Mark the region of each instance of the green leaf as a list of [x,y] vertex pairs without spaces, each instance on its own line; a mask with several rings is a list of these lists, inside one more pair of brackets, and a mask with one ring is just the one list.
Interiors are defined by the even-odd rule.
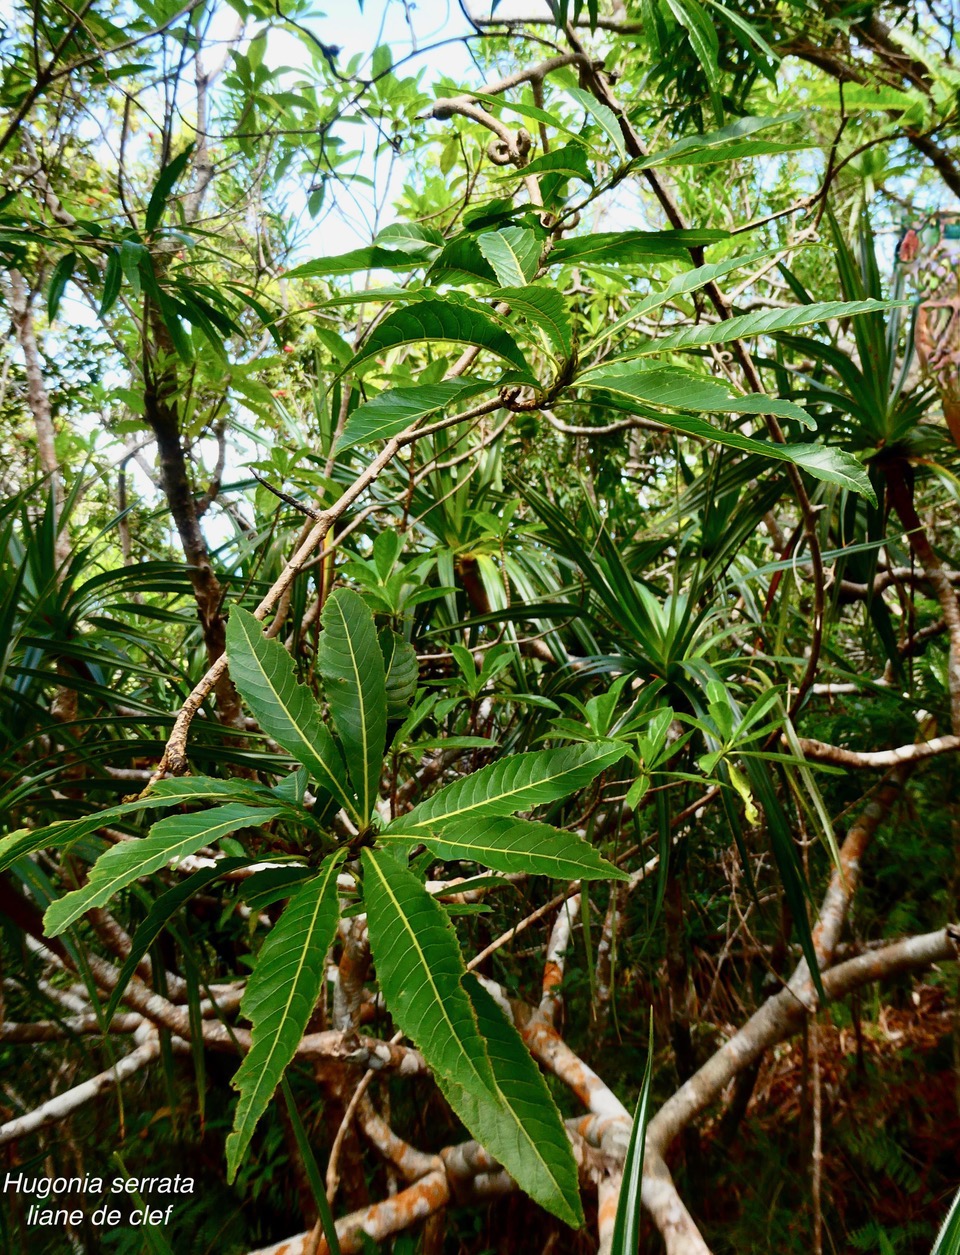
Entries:
[[387,719],[404,719],[416,694],[419,677],[419,666],[415,648],[390,628],[385,628],[380,631],[378,638],[384,662]]
[[652,1006],[650,1010],[647,1056],[645,1068],[625,1161],[612,1242],[611,1255],[637,1255],[640,1236],[641,1193],[646,1129],[649,1119],[653,1053],[653,1011]]
[[621,361],[636,357],[706,345],[727,343],[733,340],[787,330],[820,322],[833,318],[845,318],[867,313],[906,307],[907,302],[869,299],[864,301],[814,303],[785,310],[768,310],[736,316],[716,323],[685,328],[661,338],[649,341],[642,347],[617,359]]
[[785,126],[799,121],[803,115],[797,112],[771,117],[744,117],[716,131],[686,137],[663,151],[643,158],[632,168],[645,169],[661,166],[733,160],[741,156],[759,155],[768,152],[792,151],[811,146],[800,142],[783,144],[754,140],[753,136],[768,129]]
[[41,849],[58,848],[126,817],[150,809],[157,809],[193,802],[225,797],[248,801],[255,804],[263,798],[262,804],[267,805],[273,800],[268,789],[245,782],[205,777],[187,777],[161,781],[151,786],[149,793],[135,801],[108,808],[75,820],[62,820],[38,829],[16,830],[0,841],[0,872],[4,871],[20,858]]
[[231,1083],[239,1092],[233,1127],[226,1144],[229,1182],[233,1181],[256,1127],[297,1048],[324,985],[326,954],[333,940],[339,913],[337,875],[343,854],[339,852],[325,858],[319,874],[296,892],[265,940],[244,993],[240,1011],[251,1023],[251,1045]]
[[643,368],[622,359],[586,372],[576,380],[578,386],[602,389],[636,400],[659,406],[710,413],[770,414],[799,421],[806,429],[816,426],[805,410],[791,401],[763,394],[737,395],[721,380],[673,367]]
[[55,265],[49,282],[47,303],[48,319],[51,324],[56,319],[63,293],[67,284],[72,276],[76,262],[76,255],[73,251],[61,257]]
[[118,249],[112,248],[108,255],[104,275],[103,292],[99,309],[99,316],[103,317],[113,307],[119,294],[122,278],[122,268]]
[[422,843],[439,858],[446,860],[470,860],[492,869],[508,873],[521,872],[566,880],[583,879],[606,879],[629,880],[628,875],[604,859],[594,847],[575,833],[555,828],[547,824],[508,816],[479,815],[466,820],[444,822],[441,827],[427,831],[415,830],[408,834],[387,832],[381,835],[384,841],[407,838]]
[[137,879],[159,869],[172,861],[186,856],[240,828],[258,826],[283,813],[283,807],[258,807],[239,804],[227,804],[210,810],[186,815],[172,815],[154,824],[145,838],[120,843],[105,851],[91,868],[87,883],[81,888],[69,893],[50,906],[44,916],[45,930],[49,936],[57,936],[89,909],[106,904],[113,895]]
[[217,860],[216,866],[202,868],[168,890],[151,903],[149,910],[134,934],[130,950],[121,969],[103,1017],[103,1023],[109,1023],[118,1009],[124,991],[142,959],[168,922],[180,907],[208,883],[230,871],[248,865],[251,860],[246,857],[230,857]]
[[541,244],[536,234],[528,229],[511,226],[498,231],[481,234],[477,238],[477,244],[481,252],[492,267],[501,286],[522,286],[532,280],[539,268],[541,252]]
[[612,741],[599,741],[572,746],[514,755],[504,758],[452,783],[415,807],[388,827],[385,832],[430,830],[434,832],[451,821],[471,816],[511,815],[516,811],[559,800],[586,786],[605,768],[620,760],[626,752],[625,743]]
[[446,409],[449,405],[495,389],[496,385],[488,381],[468,377],[441,381],[436,384],[388,390],[380,393],[356,408],[350,415],[336,446],[337,453],[357,445],[390,438],[403,431],[415,421]]
[[[656,416],[667,428],[698,438],[734,448],[746,453],[791,463],[805,470],[815,478],[833,483],[862,495],[872,502],[876,502],[875,492],[866,470],[854,456],[841,449],[814,444],[781,444],[771,441],[763,441],[717,427],[700,418],[685,414],[663,413]],[[776,398],[754,398],[754,412],[771,412],[770,405]],[[618,379],[622,393],[629,386],[626,373],[618,371],[609,378]]]
[[360,596],[352,590],[339,587],[328,597],[321,614],[322,631],[317,656],[317,665],[324,682],[324,689],[352,782],[358,796],[361,823],[368,824],[378,798],[386,736],[386,716],[387,704],[383,655],[378,640],[372,614]]
[[958,1191],[936,1239],[931,1255],[960,1255],[960,1193]]
[[719,42],[716,30],[708,15],[697,0],[665,0],[668,6],[679,24],[686,30],[692,47],[706,76],[715,115],[718,121],[722,120],[723,112],[721,97],[721,80],[718,62]]
[[478,309],[467,307],[432,292],[410,307],[395,310],[378,324],[345,369],[355,369],[364,362],[402,345],[423,342],[433,343],[440,342],[466,343],[485,349],[511,364],[527,379],[533,381],[529,366],[513,339],[490,317]]
[[567,237],[557,240],[546,261],[549,266],[558,264],[605,265],[610,264],[636,266],[667,258],[682,261],[689,261],[689,249],[696,247],[704,247],[730,237],[728,232],[710,229],[693,229],[689,230],[598,232],[587,235]]
[[318,783],[355,818],[359,817],[356,801],[347,789],[344,763],[333,739],[322,720],[320,708],[309,689],[297,682],[291,657],[279,642],[265,637],[260,622],[239,606],[231,610],[227,626],[227,650],[231,674],[239,691],[255,716],[264,735],[274,740],[303,764]]
[[555,288],[536,283],[516,288],[512,287],[502,288],[491,293],[491,298],[508,304],[513,312],[521,315],[543,330],[559,356],[566,359],[572,355],[572,337],[571,328],[563,296]]
[[361,853],[364,872],[363,889],[371,947],[379,985],[395,1022],[421,1051],[442,1087],[451,1079],[465,1092],[489,1101],[494,1077],[472,1005],[461,984],[466,972],[456,935],[448,916],[415,876],[386,852],[364,848]]
[[406,244],[402,249],[387,249],[374,245],[354,250],[336,256],[318,258],[291,269],[285,275],[285,279],[294,279],[346,274],[377,269],[398,270],[412,270],[428,263],[438,253],[435,246],[426,243],[418,253]]
[[474,1136],[502,1164],[525,1192],[552,1214],[575,1229],[583,1224],[577,1168],[559,1112],[543,1077],[513,1025],[474,974],[466,974],[463,984],[477,1017],[481,1035],[485,1041],[493,1073],[493,1102],[480,1100],[466,1090],[457,1092],[456,1081],[448,1082],[445,1092],[451,1105]]
[[581,354],[585,358],[595,346],[604,340],[611,339],[641,315],[663,306],[677,296],[688,294],[731,272],[756,261],[773,255],[776,250],[768,249],[753,252],[737,258],[729,258],[723,261],[694,268],[674,278],[659,292],[652,292],[599,334],[585,346]]
[[568,88],[568,94],[577,101],[586,112],[594,118],[613,145],[621,161],[626,159],[626,150],[622,131],[616,115],[608,106],[599,101],[587,91],[579,88]]
[[587,151],[582,143],[573,143],[547,152],[529,162],[522,170],[523,175],[557,174],[576,177],[589,184],[594,183],[587,161]]
[[194,149],[194,145],[190,142],[184,150],[170,161],[162,170],[152,191],[145,214],[145,229],[147,233],[153,232],[160,223],[167,203],[167,199],[176,183],[184,172]]

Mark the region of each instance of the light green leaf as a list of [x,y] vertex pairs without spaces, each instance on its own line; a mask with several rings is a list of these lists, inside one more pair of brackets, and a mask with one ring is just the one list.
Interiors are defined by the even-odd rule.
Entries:
[[643,368],[636,363],[619,360],[586,372],[577,379],[578,387],[601,388],[612,393],[659,406],[708,413],[770,414],[799,421],[807,429],[816,425],[805,410],[791,401],[762,394],[737,395],[723,381],[674,367]]
[[523,316],[544,332],[560,358],[569,358],[572,352],[572,332],[563,296],[555,288],[536,283],[517,288],[509,287],[500,289],[490,294],[492,298],[510,305],[512,311]]
[[147,837],[115,845],[101,855],[91,869],[87,884],[51,904],[44,917],[45,930],[49,936],[57,936],[89,909],[106,904],[113,895],[137,879],[159,869],[174,860],[184,857],[240,828],[258,826],[283,813],[283,807],[260,807],[237,804],[228,804],[207,811],[169,816],[153,825]]
[[593,180],[587,162],[587,151],[582,143],[573,143],[547,152],[529,162],[522,170],[523,175],[559,174],[576,177],[587,183],[592,184]]
[[776,250],[768,249],[753,252],[737,258],[729,258],[721,262],[694,268],[670,280],[661,291],[651,293],[640,301],[625,314],[608,326],[582,349],[582,357],[586,358],[594,347],[604,340],[611,339],[638,317],[664,305],[677,296],[686,295],[731,272],[756,261],[773,255]]
[[419,666],[415,648],[389,627],[380,631],[378,638],[384,661],[387,719],[404,719],[416,694],[419,677]]
[[368,824],[378,797],[386,735],[386,698],[384,661],[371,612],[357,592],[339,587],[328,597],[321,614],[322,631],[317,656],[317,665],[324,682],[324,689],[352,782],[358,796],[361,823]]
[[539,266],[541,251],[540,241],[532,230],[511,226],[498,231],[481,234],[477,238],[478,247],[495,272],[499,283],[503,286],[522,286],[532,280]]
[[305,263],[286,272],[285,279],[294,279],[345,274],[381,269],[394,270],[411,270],[425,265],[433,259],[439,251],[436,247],[426,243],[419,252],[415,252],[407,241],[404,246],[395,250],[372,245],[335,256],[319,258]]
[[487,381],[468,377],[442,381],[437,384],[383,391],[357,407],[349,417],[344,429],[336,444],[336,452],[342,451],[357,445],[390,438],[403,431],[415,421],[446,409],[450,405],[484,392],[493,391],[497,385]]
[[766,130],[795,123],[803,117],[802,113],[793,113],[771,117],[744,117],[718,130],[684,138],[663,151],[641,159],[634,168],[645,169],[660,166],[732,160],[744,155],[759,155],[765,152],[791,151],[810,146],[802,143],[781,144],[755,140],[754,136]]
[[595,232],[588,235],[565,237],[557,241],[548,256],[547,265],[552,266],[558,264],[641,266],[666,258],[689,262],[689,250],[694,247],[705,247],[730,237],[728,232],[710,229],[690,229],[692,230],[628,231],[611,233]]
[[512,365],[527,379],[533,381],[529,366],[513,339],[490,317],[480,311],[431,292],[410,307],[395,310],[379,323],[346,368],[355,369],[365,362],[402,345],[424,342],[432,343],[447,342],[470,344],[489,351]]
[[324,859],[320,873],[298,889],[265,940],[244,993],[240,1013],[252,1023],[251,1045],[232,1081],[239,1094],[232,1131],[227,1139],[228,1181],[232,1182],[256,1127],[297,1048],[324,984],[326,955],[333,940],[339,912],[337,874],[343,856],[339,852]]
[[290,753],[307,768],[312,778],[355,818],[359,818],[357,805],[347,786],[343,760],[331,735],[323,722],[320,708],[310,690],[297,682],[292,658],[278,641],[265,638],[261,624],[251,614],[235,606],[230,613],[227,629],[227,650],[231,674],[239,691],[256,718],[262,731]]
[[454,1083],[447,1085],[447,1097],[469,1130],[535,1201],[572,1228],[584,1224],[576,1164],[558,1109],[541,1074],[515,1028],[474,974],[467,974],[463,983],[477,1016],[480,1032],[485,1040],[494,1077],[493,1092],[497,1102],[479,1101],[466,1090],[454,1096]]
[[379,985],[395,1022],[422,1052],[440,1084],[453,1079],[463,1091],[490,1101],[493,1074],[473,1008],[461,984],[466,973],[457,938],[449,918],[416,877],[385,851],[362,849],[363,889],[371,947]]
[[579,88],[568,88],[568,94],[596,121],[612,143],[621,161],[626,160],[626,150],[623,135],[616,114],[606,105],[599,101],[587,91]]
[[388,827],[387,832],[411,832],[427,829],[434,833],[449,822],[470,816],[509,815],[542,804],[559,800],[586,786],[605,768],[620,760],[627,750],[623,742],[599,741],[572,746],[514,755],[504,758],[452,783],[415,807]]
[[768,310],[736,316],[716,323],[689,327],[663,337],[648,341],[644,346],[617,359],[622,361],[637,357],[712,344],[720,344],[739,339],[802,327],[834,318],[842,318],[906,307],[907,302],[869,299],[860,301],[812,303],[784,310]]
[[508,873],[521,872],[566,880],[583,879],[629,879],[628,875],[604,859],[594,847],[574,833],[555,828],[547,824],[508,816],[479,815],[465,820],[446,821],[437,829],[382,834],[382,839],[388,843],[391,838],[421,842],[437,857],[446,860],[470,860],[492,869]]

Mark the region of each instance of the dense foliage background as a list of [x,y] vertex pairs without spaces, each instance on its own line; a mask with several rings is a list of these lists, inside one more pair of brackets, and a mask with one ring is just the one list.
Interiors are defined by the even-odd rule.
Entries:
[[960,1011],[956,976],[960,715],[960,69],[950,3],[813,0],[512,0],[489,7],[377,0],[318,14],[306,1],[41,0],[6,14],[0,40],[0,415],[0,794],[0,1170],[40,1176],[194,1174],[199,1185],[162,1228],[30,1227],[28,1196],[4,1193],[0,1233],[10,1251],[343,1252],[628,1251],[641,1165],[628,1144],[638,1095],[647,1099],[641,1250],[928,1253],[960,1182]]

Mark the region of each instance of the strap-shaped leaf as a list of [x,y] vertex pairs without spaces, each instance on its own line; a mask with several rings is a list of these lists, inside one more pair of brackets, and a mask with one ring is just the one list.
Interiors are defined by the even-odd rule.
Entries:
[[611,1255],[636,1255],[639,1245],[641,1196],[646,1130],[649,1118],[653,1052],[653,1010],[651,1006],[646,1066],[642,1082],[624,1166],[613,1235]]
[[240,1012],[252,1023],[251,1046],[231,1082],[239,1093],[232,1131],[227,1139],[228,1180],[232,1182],[256,1127],[297,1048],[324,984],[326,954],[333,940],[339,913],[337,874],[342,858],[342,851],[325,858],[320,873],[297,890],[263,944],[245,990]]
[[380,393],[361,405],[350,415],[336,446],[337,452],[360,444],[389,438],[401,432],[417,419],[429,416],[455,403],[484,392],[492,391],[496,386],[489,381],[467,378],[445,380],[436,384],[390,390]]
[[456,1082],[448,1083],[445,1092],[454,1109],[476,1138],[509,1172],[525,1192],[547,1210],[572,1227],[581,1227],[583,1220],[576,1165],[560,1114],[541,1074],[515,1028],[474,974],[467,974],[463,983],[477,1016],[481,1034],[485,1040],[494,1077],[493,1092],[498,1102],[482,1101],[466,1091],[456,1092]]
[[419,676],[419,665],[414,647],[391,628],[383,628],[378,637],[384,660],[387,715],[389,719],[402,719],[407,715],[410,705],[416,694]]
[[[475,818],[445,822],[439,831],[424,832],[415,830],[407,835],[408,839],[422,843],[437,857],[445,860],[468,859],[489,868],[508,873],[521,872],[566,880],[629,879],[626,873],[604,859],[593,846],[576,834],[541,823],[512,817],[483,815]],[[403,839],[403,833],[383,834],[383,840]]]
[[380,987],[396,1023],[420,1050],[441,1084],[451,1079],[464,1091],[490,1102],[493,1073],[471,1003],[461,984],[466,972],[456,935],[448,916],[417,878],[388,852],[366,849],[361,852],[364,872],[363,889],[371,948]]
[[378,797],[386,735],[386,696],[384,662],[371,612],[358,594],[346,588],[339,588],[328,597],[321,615],[323,630],[320,639],[317,661],[334,724],[339,736],[350,777],[359,799],[359,818],[363,824],[369,820]]
[[626,159],[626,150],[622,131],[616,115],[610,108],[599,101],[590,93],[579,88],[568,88],[568,94],[574,98],[586,112],[594,118],[613,145],[621,161]]
[[539,266],[541,251],[540,242],[533,230],[512,226],[498,231],[480,234],[477,238],[478,248],[493,268],[499,282],[503,286],[522,286],[532,280]]
[[510,287],[502,288],[490,294],[492,298],[509,304],[513,312],[520,314],[544,331],[559,356],[567,358],[572,354],[572,334],[563,296],[555,289],[538,283],[520,287]]
[[89,909],[106,904],[113,895],[140,877],[147,875],[175,859],[184,857],[240,828],[260,825],[283,813],[283,807],[260,807],[237,804],[228,804],[210,810],[187,815],[169,816],[153,825],[147,837],[113,846],[101,855],[91,869],[86,885],[66,895],[50,906],[44,916],[45,930],[49,936],[58,935]]
[[358,818],[357,804],[347,786],[344,764],[333,738],[323,722],[319,706],[309,689],[297,682],[291,657],[278,641],[265,638],[260,623],[247,611],[235,606],[231,611],[227,627],[227,650],[231,674],[238,689],[252,711],[265,735],[273,739],[305,766],[315,780],[354,817]]
[[449,342],[470,344],[489,351],[514,366],[526,380],[534,381],[529,366],[520,350],[507,332],[490,317],[481,311],[432,293],[411,306],[395,310],[378,324],[346,369],[355,369],[364,362],[401,345],[423,342]]
[[477,816],[507,815],[561,799],[586,786],[606,767],[620,760],[627,749],[623,742],[599,741],[560,748],[509,756],[451,784],[415,807],[388,827],[387,833],[431,831],[435,833],[452,821]]

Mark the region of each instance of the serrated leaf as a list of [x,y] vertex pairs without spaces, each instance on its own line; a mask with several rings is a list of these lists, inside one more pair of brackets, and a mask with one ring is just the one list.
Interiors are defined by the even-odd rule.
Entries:
[[362,849],[361,856],[364,870],[363,891],[371,946],[378,982],[394,1021],[422,1052],[441,1086],[448,1078],[469,1094],[490,1100],[493,1073],[471,1003],[461,984],[466,972],[456,935],[448,916],[415,876],[385,851]]
[[[854,456],[841,449],[814,444],[781,444],[771,441],[763,441],[714,426],[705,420],[692,415],[664,412],[657,415],[657,419],[667,428],[755,455],[791,463],[804,469],[815,478],[834,483],[862,495],[875,504],[875,493],[866,470]],[[764,408],[770,398],[758,398],[759,412],[770,412]]]
[[448,1082],[445,1093],[458,1115],[477,1140],[499,1161],[527,1194],[566,1224],[577,1229],[583,1224],[577,1169],[568,1138],[555,1103],[540,1072],[523,1043],[517,1031],[475,975],[467,974],[462,982],[475,1012],[493,1072],[492,1101],[479,1100],[467,1091],[456,1092],[456,1082]]
[[640,301],[625,314],[608,326],[583,349],[582,357],[586,358],[592,348],[605,339],[610,339],[641,315],[661,307],[677,296],[690,293],[721,277],[744,266],[774,254],[777,250],[767,249],[753,252],[737,258],[728,258],[723,261],[694,268],[670,280],[661,291],[651,293]]
[[529,162],[521,171],[525,176],[547,174],[558,174],[576,177],[591,185],[593,181],[587,161],[587,151],[582,143],[573,143],[547,152]]
[[324,984],[326,955],[334,937],[339,913],[337,874],[343,855],[339,852],[324,859],[319,875],[307,882],[293,896],[263,944],[245,990],[240,1011],[252,1024],[250,1048],[231,1082],[239,1092],[233,1127],[227,1141],[228,1181],[232,1182],[256,1127],[299,1044]]
[[642,347],[617,359],[622,361],[637,357],[688,348],[728,342],[813,324],[833,318],[845,318],[863,314],[905,307],[909,302],[868,299],[863,301],[814,303],[785,310],[770,310],[736,316],[717,323],[685,328],[661,338],[649,341]]
[[257,807],[238,804],[229,804],[198,813],[169,816],[153,825],[146,837],[113,846],[102,854],[90,870],[88,881],[83,887],[68,894],[51,905],[43,918],[48,936],[57,936],[89,909],[106,904],[113,895],[137,879],[159,869],[174,860],[184,857],[240,828],[258,826],[283,813],[283,807]]
[[[756,141],[752,137],[763,131],[797,122],[803,114],[795,113],[771,117],[745,117],[715,131],[686,137],[659,153],[655,153],[641,159],[634,168],[643,169],[691,163],[703,163],[733,159],[737,149],[743,146],[743,155],[760,155],[766,141]],[[769,146],[772,152],[791,151],[808,146],[801,143],[786,144],[774,143]]]
[[587,91],[579,88],[568,88],[568,94],[596,121],[613,145],[621,161],[626,160],[626,150],[623,135],[616,114],[606,105],[599,101]]
[[0,840],[0,871],[5,870],[20,858],[41,849],[61,847],[126,817],[146,810],[223,797],[238,798],[256,804],[260,796],[264,796],[264,806],[273,800],[265,788],[259,795],[258,787],[242,781],[229,781],[205,777],[187,777],[157,782],[144,797],[73,820],[62,820],[38,829],[17,830]]
[[428,263],[435,257],[438,251],[436,247],[426,243],[418,253],[407,242],[403,248],[389,249],[374,245],[350,251],[339,255],[314,259],[286,272],[285,279],[293,279],[348,274],[362,271],[383,269],[390,270],[412,270]]
[[436,413],[455,403],[494,389],[496,385],[488,381],[468,377],[442,381],[436,384],[407,388],[394,389],[380,393],[356,408],[350,416],[336,445],[337,453],[356,445],[389,438],[401,432],[416,420]]
[[441,248],[445,242],[442,234],[434,227],[425,226],[419,223],[397,222],[387,226],[378,233],[374,241],[374,245],[383,245],[420,254],[427,248]]
[[409,307],[395,310],[376,326],[361,348],[345,369],[354,369],[370,359],[402,345],[425,342],[433,343],[440,342],[465,343],[487,350],[514,366],[526,379],[533,380],[528,364],[512,338],[490,317],[479,310],[448,299],[435,293],[430,293]]
[[477,237],[478,248],[492,267],[501,286],[522,286],[532,280],[539,266],[541,251],[540,241],[534,232],[525,228],[510,226],[497,231],[482,234]]
[[642,265],[667,258],[680,261],[689,261],[689,250],[694,247],[705,247],[728,238],[729,232],[710,229],[692,229],[688,230],[597,232],[586,235],[564,237],[555,243],[547,259],[547,264],[618,265]]
[[586,372],[576,380],[579,387],[598,388],[658,406],[709,413],[770,414],[799,421],[807,429],[816,425],[805,410],[791,401],[762,394],[736,395],[723,381],[674,367],[638,368],[637,363],[619,360]]
[[359,818],[357,803],[347,787],[344,762],[330,733],[323,722],[320,708],[310,690],[297,682],[291,657],[279,642],[265,637],[260,622],[238,606],[231,610],[227,626],[227,651],[231,675],[239,691],[255,716],[262,731],[295,757],[330,795],[355,818]]
[[931,1255],[960,1255],[960,1192],[958,1192],[938,1233]]
[[719,41],[715,27],[698,0],[666,0],[667,5],[679,24],[686,30],[689,40],[707,80],[715,115],[718,121],[722,121],[721,82],[718,60],[719,52]]
[[419,804],[388,827],[386,832],[430,830],[434,832],[449,822],[470,816],[508,815],[566,797],[589,784],[603,769],[620,760],[627,750],[622,742],[600,741],[566,747],[519,754],[504,758],[454,782]]
[[566,880],[629,879],[626,873],[604,859],[594,847],[576,834],[543,823],[506,816],[481,815],[467,820],[447,821],[439,828],[426,831],[417,828],[408,834],[387,832],[381,835],[384,841],[406,838],[422,843],[441,860],[470,860],[492,869],[508,873],[520,872]]
[[365,824],[370,820],[378,795],[386,735],[386,697],[384,663],[372,614],[360,596],[350,589],[338,588],[328,597],[321,614],[322,631],[317,656],[317,668],[324,681],[324,690],[352,782],[359,799],[360,822]]
[[380,631],[378,638],[384,661],[387,719],[404,719],[417,692],[419,676],[419,666],[415,648],[389,627]]
[[543,330],[559,356],[565,359],[572,355],[572,332],[563,297],[557,290],[537,283],[516,288],[512,287],[502,288],[490,294],[492,299],[509,304],[514,313],[518,313]]

